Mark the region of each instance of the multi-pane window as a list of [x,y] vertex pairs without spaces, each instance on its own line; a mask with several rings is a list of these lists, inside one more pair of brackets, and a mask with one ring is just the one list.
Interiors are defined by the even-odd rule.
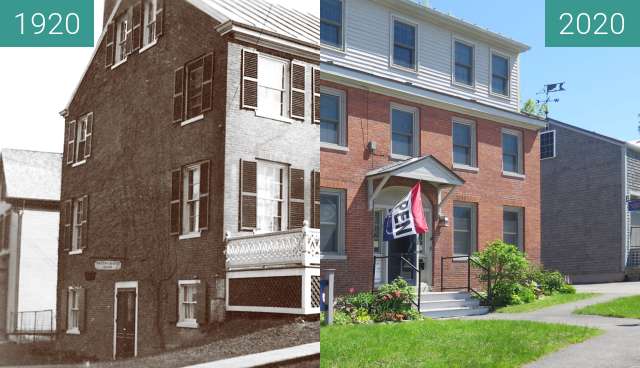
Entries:
[[184,169],[183,176],[183,197],[183,234],[188,234],[197,233],[200,228],[199,224],[200,204],[201,193],[200,192],[201,166],[199,165],[190,166]]
[[149,45],[156,41],[157,37],[156,31],[157,9],[157,0],[146,0],[144,1],[143,30],[143,35],[142,46],[144,47]]
[[391,112],[392,138],[392,154],[403,156],[413,156],[416,154],[415,139],[415,130],[417,118],[417,111],[414,109],[407,109],[395,107],[392,107]]
[[541,159],[553,158],[556,156],[555,137],[555,131],[554,130],[550,131],[540,132],[540,155]]
[[76,139],[75,162],[82,162],[85,158],[85,150],[87,137],[87,133],[88,117],[84,116],[78,120],[77,126]]
[[411,68],[415,68],[416,64],[416,26],[394,19],[393,22],[393,64],[404,67]]
[[521,134],[518,132],[507,130],[502,130],[503,171],[511,173],[522,173],[522,149]]
[[80,290],[76,288],[69,288],[68,295],[68,318],[67,331],[79,331],[79,323],[80,305],[79,301],[80,297]]
[[132,12],[131,7],[129,10],[119,17],[117,21],[116,34],[115,64],[125,61],[129,53],[130,47],[131,37],[131,33],[133,30],[132,19],[133,15]]
[[201,58],[191,62],[186,65],[187,83],[186,107],[187,119],[190,119],[198,116],[202,113],[203,93],[204,69],[204,60]]
[[491,54],[491,74],[492,72],[491,89],[492,93],[508,96],[509,94],[509,59],[496,54]]
[[473,167],[476,167],[475,156],[475,125],[470,122],[468,123],[464,122],[454,121],[452,130],[453,140],[453,161],[455,164]]
[[93,113],[89,113],[76,120],[71,121],[67,124],[67,128],[65,133],[67,142],[66,147],[66,161],[67,165],[79,165],[85,162],[90,157],[92,148],[93,115]]
[[468,256],[472,254],[476,249],[476,220],[477,216],[476,211],[476,207],[474,204],[466,203],[454,203],[454,254]]
[[505,207],[503,210],[503,239],[505,243],[517,246],[521,251],[524,249],[523,238],[523,212],[522,208],[510,207]]
[[285,104],[286,98],[286,77],[287,61],[263,55],[260,55],[258,62],[258,110],[263,114],[270,116],[284,116],[286,112],[286,108]]
[[343,209],[344,203],[344,192],[335,190],[325,189],[321,189],[320,198],[321,205],[320,210],[321,247],[322,255],[338,255],[344,253],[343,237],[344,215]]
[[341,0],[321,0],[320,11],[321,18],[320,29],[320,35],[321,43],[327,45],[340,48],[342,47],[343,39],[343,5]]
[[73,220],[72,227],[73,225],[72,234],[71,251],[77,251],[83,248],[83,243],[82,245],[83,237],[83,226],[85,222],[84,213],[85,209],[84,206],[86,205],[85,201],[85,197],[74,199],[73,206]]
[[344,93],[340,91],[322,89],[320,102],[321,142],[339,145],[346,145],[346,140],[344,136],[345,132],[344,99]]
[[257,198],[258,202],[257,211],[257,225],[258,231],[265,232],[274,232],[286,229],[286,222],[284,217],[287,211],[285,196],[287,192],[286,183],[288,182],[287,167],[276,163],[259,162],[257,170]]
[[474,84],[474,48],[467,44],[456,40],[454,43],[454,68],[455,82],[471,86]]
[[189,280],[187,281],[179,281],[179,319],[178,323],[179,327],[197,327],[197,307],[199,280]]

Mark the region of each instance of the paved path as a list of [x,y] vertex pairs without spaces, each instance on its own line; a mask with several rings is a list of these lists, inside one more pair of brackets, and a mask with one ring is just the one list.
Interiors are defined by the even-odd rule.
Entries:
[[624,283],[589,285],[576,285],[579,292],[599,292],[603,295],[580,301],[561,305],[527,313],[508,314],[494,313],[483,316],[475,317],[475,319],[494,319],[527,320],[552,323],[561,323],[599,328],[605,331],[602,335],[588,340],[582,343],[573,345],[548,355],[537,361],[526,366],[528,368],[548,367],[568,368],[572,367],[587,368],[640,368],[640,320],[581,315],[572,314],[574,310],[589,305],[603,302],[624,296],[640,294],[640,282]]
[[320,342],[308,344],[282,349],[247,355],[190,366],[186,368],[246,368],[280,364],[289,361],[316,356],[320,355]]

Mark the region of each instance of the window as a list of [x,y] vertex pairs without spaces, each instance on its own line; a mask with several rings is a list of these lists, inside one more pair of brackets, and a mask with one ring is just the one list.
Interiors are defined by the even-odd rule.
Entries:
[[183,202],[183,212],[184,216],[183,221],[183,234],[191,234],[199,232],[200,194],[200,180],[201,172],[200,165],[197,165],[184,168],[183,181],[184,195]]
[[85,197],[74,200],[73,205],[73,224],[72,235],[71,250],[72,252],[81,250],[85,246],[82,244],[83,240],[83,232],[86,221],[85,215],[86,211],[85,204]]
[[213,100],[213,85],[214,63],[213,53],[208,53],[189,62],[184,66],[177,69],[174,74],[173,119],[174,123],[182,122],[181,126],[200,120],[204,117],[204,113],[212,110]]
[[503,171],[509,173],[523,174],[522,161],[522,144],[521,133],[519,132],[508,130],[503,130],[502,133],[503,166]]
[[556,157],[555,136],[555,131],[546,131],[540,133],[540,155],[541,159],[545,159],[552,158]]
[[196,311],[197,313],[198,288],[200,281],[198,280],[188,280],[184,281],[179,281],[179,316],[178,327],[183,327],[198,328]]
[[492,53],[491,68],[491,73],[492,77],[491,84],[491,89],[492,93],[509,96],[509,63],[510,65],[509,59],[499,55]]
[[93,113],[89,113],[79,118],[76,122],[75,120],[68,123],[66,132],[67,140],[67,164],[79,165],[85,162],[91,155],[92,141]]
[[416,26],[394,19],[393,22],[393,64],[399,66],[414,69],[416,66]]
[[408,157],[417,155],[417,151],[416,136],[415,132],[417,124],[417,110],[412,108],[393,107],[391,108],[392,142],[392,155]]
[[455,41],[454,44],[454,82],[470,86],[473,86],[474,82],[474,47],[460,41]]
[[115,63],[117,64],[126,61],[128,55],[131,48],[132,34],[132,17],[133,15],[132,8],[128,8],[130,9],[118,18],[117,22],[116,37],[116,42]]
[[87,117],[85,116],[78,121],[76,136],[76,139],[75,162],[79,162],[84,160],[85,152],[86,141],[87,131]]
[[344,254],[344,191],[329,189],[321,189],[320,194],[320,200],[321,204],[320,209],[321,247],[321,255],[340,255]]
[[286,230],[286,225],[287,203],[286,198],[288,178],[288,167],[280,164],[268,162],[258,162],[257,189],[257,198],[258,202],[257,211],[257,229],[261,232],[273,232]]
[[204,76],[204,60],[201,58],[187,64],[186,68],[187,78],[187,106],[186,104],[187,119],[191,119],[200,115],[202,111],[202,104],[203,100],[202,96]]
[[285,101],[287,100],[285,94],[285,87],[286,83],[285,78],[287,74],[286,69],[287,64],[286,61],[262,55],[260,54],[258,68],[258,111],[268,116],[278,117],[285,116],[286,110]]
[[142,45],[143,47],[148,46],[155,42],[157,39],[156,29],[157,9],[157,0],[144,0],[143,31],[143,38]]
[[179,239],[186,239],[200,236],[202,231],[208,229],[209,188],[209,183],[210,161],[206,161],[192,164],[172,171],[171,176],[170,227],[170,235],[180,235]]
[[80,320],[79,322],[80,310],[80,289],[76,288],[69,288],[68,295],[68,314],[67,333],[79,333],[79,328]]
[[469,256],[477,249],[476,245],[477,209],[475,204],[455,202],[454,205],[454,254],[458,256],[459,255]]
[[321,26],[320,33],[321,43],[327,45],[339,48],[342,48],[343,44],[343,4],[341,0],[321,0],[320,10],[321,20]]
[[[630,221],[630,247],[636,249],[640,248],[640,211],[629,211]],[[639,199],[631,197],[634,200]]]
[[471,167],[476,167],[476,141],[475,124],[471,122],[453,121],[453,129],[452,133],[453,141],[453,160],[454,164]]
[[519,250],[524,251],[523,236],[523,209],[514,207],[505,207],[503,211],[503,239],[505,243],[517,246]]
[[346,126],[345,122],[346,118],[344,112],[345,97],[344,92],[340,91],[323,88],[321,91],[320,116],[321,124],[321,142],[326,143],[344,146],[346,146]]

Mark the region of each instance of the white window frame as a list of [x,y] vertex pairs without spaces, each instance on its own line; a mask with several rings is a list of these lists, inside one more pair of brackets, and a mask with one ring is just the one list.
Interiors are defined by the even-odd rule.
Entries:
[[[396,14],[391,14],[390,17],[390,46],[389,44],[390,50],[389,54],[390,56],[389,63],[390,67],[407,71],[416,72],[418,71],[419,59],[419,25],[418,23],[404,17],[402,17]],[[409,67],[402,65],[396,64],[395,61],[394,47],[395,43],[395,21],[414,27],[415,32],[414,59],[414,63],[413,67]]]
[[[468,89],[475,90],[476,88],[477,70],[477,51],[475,43],[465,39],[456,36],[452,37],[452,41],[451,48],[452,46],[451,73],[451,77],[452,85]],[[471,84],[467,84],[463,82],[458,82],[456,78],[456,43],[460,43],[469,47],[471,47],[473,53],[472,58],[472,62],[471,71],[472,75]]]
[[[80,334],[79,326],[80,316],[80,309],[79,290],[82,288],[76,287],[68,287],[67,312],[67,334],[73,334],[77,335]],[[75,319],[73,316],[75,312]],[[71,322],[74,321],[74,324]]]
[[[86,221],[81,221],[81,217],[83,214],[85,204],[84,197],[73,199],[73,208],[72,231],[72,241],[71,248],[69,254],[78,254],[82,253],[82,249],[83,227]],[[79,207],[82,205],[82,208]]]
[[178,314],[179,318],[176,326],[182,328],[198,328],[197,315],[197,300],[194,302],[189,302],[187,303],[193,305],[193,318],[186,319],[184,313],[183,309],[184,299],[184,294],[185,288],[190,287],[196,287],[200,284],[200,280],[178,280],[178,288],[179,292],[178,299]]
[[[81,165],[86,163],[85,154],[86,149],[87,133],[88,120],[89,114],[87,114],[78,119],[76,128],[75,137],[75,141],[74,156],[75,158],[73,166],[74,167]],[[81,141],[84,143],[84,148],[83,153],[79,150]],[[80,139],[83,135],[84,139]]]
[[541,156],[541,160],[543,160],[552,159],[557,157],[556,144],[556,140],[557,136],[556,134],[556,130],[551,130],[547,131],[544,131],[540,132],[540,146],[542,149],[542,135],[545,134],[549,134],[549,133],[553,135],[553,155],[550,157],[542,158],[542,154]]
[[260,94],[261,88],[266,88],[274,90],[273,88],[264,86],[261,83],[260,75],[258,74],[257,83],[258,84],[257,91],[257,107],[255,111],[256,115],[272,119],[290,122],[289,115],[289,102],[290,98],[289,94],[290,78],[290,73],[291,63],[285,59],[262,53],[258,53],[258,73],[260,72],[260,61],[263,59],[270,59],[283,64],[283,81],[281,93],[282,106],[281,115],[274,115],[265,111],[263,106],[261,109]]
[[[143,0],[143,30],[142,47],[139,52],[140,53],[153,46],[157,43],[158,38],[156,26],[157,16],[157,0]],[[149,40],[151,32],[153,32],[153,40]]]
[[[419,135],[419,121],[420,123],[419,109],[415,107],[407,106],[394,103],[391,103],[389,111],[390,145],[389,143],[390,151],[390,158],[398,160],[405,160],[419,155],[420,150],[419,146],[420,142]],[[393,153],[393,111],[396,110],[407,112],[413,114],[413,126],[412,149],[411,155],[409,156],[398,154]]]
[[[338,252],[321,252],[321,259],[332,259],[343,260],[346,258],[345,239],[345,219],[346,197],[346,193],[344,189],[322,188],[320,190],[320,196],[327,195],[338,197],[338,215],[336,227],[337,234],[336,239],[337,243],[336,247]],[[322,221],[320,217],[320,227],[322,227]]]
[[[130,8],[125,12],[121,16],[117,18],[116,22],[115,49],[116,47],[115,56],[115,61],[112,69],[126,62],[128,57],[126,46],[127,39],[133,31],[132,8]],[[125,27],[124,38],[122,32],[123,22]]]
[[[477,141],[476,122],[471,120],[460,118],[454,117],[452,120],[452,126],[451,130],[452,138],[452,159],[453,167],[458,169],[462,169],[474,171],[478,171],[477,148]],[[471,144],[470,150],[471,160],[471,165],[456,163],[455,161],[454,146],[455,148],[454,135],[454,129],[456,124],[470,126],[471,138],[470,136]]]
[[518,231],[517,236],[519,244],[515,244],[521,252],[525,252],[524,235],[524,208],[520,207],[504,206],[503,209],[503,241],[505,232],[504,227],[504,212],[509,212],[517,214],[517,220],[518,222],[517,227]]
[[[198,237],[202,234],[199,226],[200,193],[201,194],[200,188],[201,182],[201,163],[189,165],[182,169],[182,192],[183,196],[182,201],[182,226],[180,239],[195,237]],[[189,173],[193,170],[195,179],[195,177],[197,172],[198,182],[198,191],[193,193],[194,195],[194,199],[189,200]],[[191,220],[189,214],[189,205],[192,204],[195,206],[195,215],[193,221],[195,222],[193,231],[190,230],[191,224]],[[194,178],[194,186],[195,184],[195,180]]]
[[[346,0],[338,0],[341,4],[341,12],[342,24],[340,25],[341,33],[340,45],[338,46],[330,44],[324,43],[320,37],[320,45],[321,47],[338,51],[344,52],[345,48],[345,43],[346,39],[345,35],[346,31],[345,23],[346,23]],[[319,21],[322,22],[322,20]]]
[[455,234],[457,230],[455,228],[455,209],[453,213],[454,214],[452,230],[452,251],[455,256],[471,256],[474,252],[478,250],[477,239],[477,225],[478,213],[477,215],[478,208],[477,204],[468,202],[454,202],[454,207],[461,207],[470,209],[470,213],[469,246],[469,254],[456,253],[455,244]]
[[[503,128],[500,135],[501,141],[501,160],[503,169],[503,175],[506,176],[517,177],[521,178],[524,177],[524,168],[523,137],[522,132],[515,130]],[[516,136],[518,141],[518,172],[506,171],[504,167],[504,157],[503,159],[504,151],[504,147],[503,136],[504,134]]]
[[[490,95],[506,99],[510,99],[511,95],[512,63],[512,57],[505,53],[498,51],[494,49],[490,49],[489,72],[489,91]],[[494,55],[502,58],[507,60],[507,94],[503,94],[498,92],[493,92],[493,57]]]
[[[286,231],[288,228],[288,215],[289,205],[288,201],[289,191],[289,165],[272,161],[262,160],[257,160],[257,169],[256,210],[257,219],[256,222],[256,233],[268,233],[275,232],[271,229],[266,229],[261,227],[260,218],[259,214],[261,213],[260,206],[261,200],[274,201],[279,201],[281,214],[280,221],[280,229],[276,231]],[[278,199],[266,197],[261,197],[260,188],[260,171],[261,167],[269,167],[279,169],[281,169],[283,174],[281,186],[282,194],[282,198]]]
[[338,97],[339,101],[338,122],[338,143],[321,142],[321,147],[344,149],[347,145],[347,136],[346,127],[347,123],[346,108],[346,95],[345,91],[327,87],[321,87],[320,90],[321,95],[324,94],[330,95]]

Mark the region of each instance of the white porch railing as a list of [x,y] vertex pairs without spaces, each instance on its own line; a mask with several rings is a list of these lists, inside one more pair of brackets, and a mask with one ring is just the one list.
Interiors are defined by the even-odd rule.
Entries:
[[294,265],[307,267],[320,265],[320,230],[306,227],[300,229],[273,233],[245,236],[233,238],[227,238],[226,257],[226,266],[228,270],[249,269],[259,269]]

